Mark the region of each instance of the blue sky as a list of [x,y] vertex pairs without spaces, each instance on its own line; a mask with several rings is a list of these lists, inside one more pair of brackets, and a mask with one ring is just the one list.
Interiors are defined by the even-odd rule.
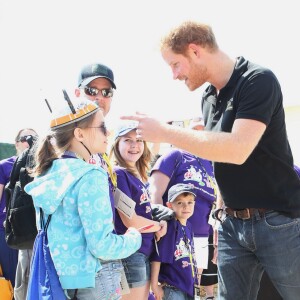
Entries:
[[171,28],[186,20],[195,20],[210,24],[213,28],[220,48],[233,57],[243,55],[248,59],[272,69],[280,81],[284,95],[284,106],[300,105],[298,94],[298,74],[300,67],[300,52],[299,37],[300,20],[296,6],[297,1],[242,1],[230,0],[224,1],[180,0],[148,1],[133,0],[87,1],[43,1],[39,0],[15,1],[4,1],[0,2],[0,27],[1,41],[0,74],[1,95],[0,142],[12,142],[18,130],[24,127],[32,127],[42,134],[46,131],[51,117],[43,99],[47,98],[52,105],[57,101],[62,101],[61,89],[65,87],[71,95],[76,85],[78,73],[82,65],[96,61],[109,65],[114,70],[117,89],[113,101],[111,113],[106,121],[113,129],[120,115],[140,111],[155,115],[162,119],[184,119],[193,117],[200,112],[201,89],[191,93],[182,82],[174,81],[170,70],[161,57],[158,47],[160,37]]

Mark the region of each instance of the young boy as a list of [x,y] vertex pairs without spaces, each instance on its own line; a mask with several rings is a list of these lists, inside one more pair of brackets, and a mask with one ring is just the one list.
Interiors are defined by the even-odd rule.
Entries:
[[168,199],[167,206],[173,210],[176,217],[168,222],[168,229],[166,235],[158,242],[158,251],[152,255],[151,262],[151,288],[157,300],[168,299],[171,293],[173,299],[194,300],[194,286],[196,275],[196,267],[194,261],[194,252],[193,235],[191,225],[187,220],[194,213],[195,197],[194,186],[190,184],[176,184],[171,187],[168,192]]

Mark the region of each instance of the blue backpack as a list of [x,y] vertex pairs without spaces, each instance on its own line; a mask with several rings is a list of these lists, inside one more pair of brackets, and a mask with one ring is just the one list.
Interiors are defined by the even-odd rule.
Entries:
[[31,268],[29,281],[27,295],[27,300],[66,300],[66,297],[64,291],[61,286],[55,267],[53,263],[48,245],[47,230],[49,223],[51,219],[51,215],[49,215],[46,224],[44,222],[44,217],[42,209],[40,207],[40,212],[41,228],[36,236],[33,248],[33,254],[31,262]]

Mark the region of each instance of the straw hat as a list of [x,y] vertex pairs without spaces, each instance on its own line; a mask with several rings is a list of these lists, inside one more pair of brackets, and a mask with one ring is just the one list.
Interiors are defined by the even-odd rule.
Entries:
[[76,98],[71,101],[66,92],[63,90],[65,99],[62,107],[53,113],[53,118],[50,123],[50,128],[53,129],[59,128],[73,123],[81,120],[85,118],[90,116],[95,113],[100,109],[97,104],[85,98]]

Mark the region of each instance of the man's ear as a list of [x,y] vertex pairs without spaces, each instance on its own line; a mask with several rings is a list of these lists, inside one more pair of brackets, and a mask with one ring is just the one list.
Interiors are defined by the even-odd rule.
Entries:
[[77,126],[74,130],[74,136],[79,142],[83,141],[84,136],[83,133],[82,129],[78,127]]
[[198,45],[191,43],[190,45],[189,43],[189,48],[190,52],[194,54],[195,56],[199,57],[200,53],[200,49]]

